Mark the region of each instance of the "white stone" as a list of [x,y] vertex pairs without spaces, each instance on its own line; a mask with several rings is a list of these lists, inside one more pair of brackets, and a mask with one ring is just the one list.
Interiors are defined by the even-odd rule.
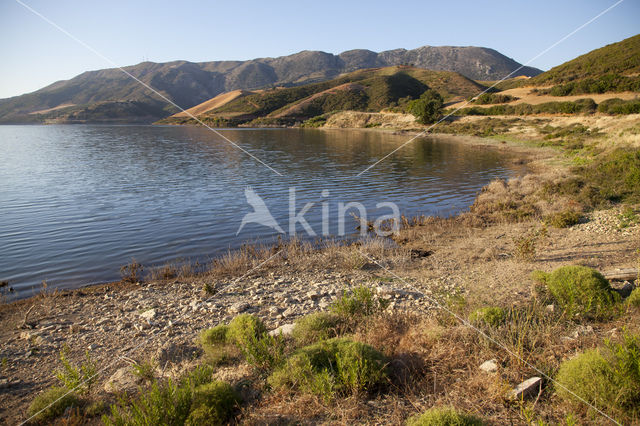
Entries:
[[479,367],[479,369],[486,372],[493,373],[497,371],[498,369],[497,361],[495,359],[491,359],[491,360],[486,361],[482,364]]
[[529,397],[537,395],[540,391],[542,386],[542,379],[539,377],[533,377],[528,379],[521,383],[509,392],[509,397],[515,399],[525,399]]
[[274,336],[278,336],[281,334],[284,336],[288,336],[292,334],[295,324],[291,323],[287,324],[284,324],[273,330],[269,331],[269,335]]

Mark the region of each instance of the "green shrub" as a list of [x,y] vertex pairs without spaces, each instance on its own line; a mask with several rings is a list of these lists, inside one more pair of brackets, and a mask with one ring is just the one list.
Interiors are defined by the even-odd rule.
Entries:
[[85,352],[85,361],[79,365],[74,364],[68,360],[68,347],[65,346],[60,352],[60,360],[62,368],[55,370],[56,377],[63,386],[69,390],[83,393],[88,391],[97,378],[97,368],[96,364],[92,359],[88,351]]
[[185,425],[201,425],[205,424],[212,425],[219,425],[226,424],[240,400],[236,393],[228,383],[216,381],[207,384],[201,385],[195,389],[190,414],[186,421]]
[[544,220],[545,224],[552,226],[556,228],[568,228],[574,225],[578,224],[581,218],[581,214],[575,211],[571,210],[567,210],[560,212],[546,216]]
[[235,317],[230,323],[226,335],[227,342],[233,343],[241,347],[246,346],[247,342],[260,337],[267,333],[267,329],[261,320],[255,316],[248,314],[242,314]]
[[385,357],[371,346],[344,338],[335,338],[301,348],[290,357],[283,366],[276,370],[268,379],[269,384],[277,389],[288,388],[296,388],[306,393],[311,393],[321,396],[326,400],[331,400],[337,395],[347,395],[369,390],[373,387],[383,382],[387,376]]
[[472,415],[460,412],[450,407],[433,407],[423,413],[423,414],[414,416],[408,419],[407,426],[480,426],[486,424],[479,418]]
[[229,328],[230,327],[226,325],[222,324],[212,328],[202,331],[200,335],[200,341],[203,346],[208,345],[214,345],[225,344],[227,340],[227,336]]
[[202,332],[200,336],[201,342],[209,363],[216,365],[238,357],[240,353],[250,365],[264,372],[269,371],[283,362],[284,358],[285,342],[281,336],[269,336],[264,323],[257,317],[247,314],[243,314],[234,318],[229,325],[220,325]]
[[103,422],[107,425],[152,425],[156,424],[171,425],[180,425],[184,424],[191,412],[197,389],[202,385],[211,382],[211,369],[207,367],[199,367],[184,377],[178,383],[169,380],[165,383],[153,382],[150,388],[144,391],[135,400],[125,397],[121,398],[119,403],[111,406],[111,415],[102,417]]
[[28,411],[29,416],[35,416],[36,420],[41,421],[53,419],[62,415],[68,407],[79,405],[79,400],[76,394],[70,391],[65,387],[52,387],[36,397],[29,406]]
[[636,308],[640,308],[640,288],[635,288],[627,298],[625,302],[629,307]]
[[243,314],[234,318],[228,326],[227,338],[227,342],[234,344],[240,351],[248,363],[259,370],[266,372],[271,370],[282,363],[284,359],[285,342],[282,336],[271,336],[267,334],[267,329],[260,319],[252,315],[247,314]]
[[477,325],[483,324],[494,328],[498,327],[504,323],[507,315],[504,309],[497,307],[486,307],[477,309],[470,314],[469,319],[470,322]]
[[344,295],[330,306],[329,310],[342,318],[347,319],[359,318],[369,316],[379,312],[385,309],[387,305],[385,300],[375,297],[374,293],[367,287],[362,286],[354,288],[350,293]]
[[338,316],[332,313],[318,312],[303,317],[296,321],[292,336],[298,345],[308,345],[316,342],[320,340],[325,340],[337,336],[340,321]]
[[215,366],[227,363],[231,360],[238,357],[238,351],[236,346],[228,342],[228,334],[229,326],[221,324],[215,327],[202,331],[200,335],[200,342],[205,354],[208,363]]
[[610,284],[600,273],[590,268],[582,266],[563,266],[550,273],[537,271],[531,276],[536,280],[543,282],[554,299],[569,317],[582,316],[597,318],[609,317],[613,314],[616,303],[619,299],[618,295],[612,291]]
[[625,335],[622,343],[618,344],[608,343],[605,348],[589,350],[565,362],[560,366],[556,379],[561,386],[556,385],[556,392],[562,398],[579,406],[583,404],[574,394],[606,412],[614,411],[621,421],[637,418],[640,413],[640,336]]

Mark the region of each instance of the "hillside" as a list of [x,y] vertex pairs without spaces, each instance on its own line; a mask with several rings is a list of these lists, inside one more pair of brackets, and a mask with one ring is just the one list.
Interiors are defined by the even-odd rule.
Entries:
[[[420,68],[458,72],[470,78],[487,80],[501,78],[518,68],[520,64],[492,49],[476,47],[439,47],[425,46],[412,50],[399,49],[378,53],[366,50],[351,50],[337,55],[316,51],[303,51],[292,55],[275,58],[262,58],[245,61],[222,61],[195,63],[180,61],[161,63],[144,62],[124,69],[183,108],[190,108],[223,93],[233,91],[296,86],[329,80],[344,73],[366,68],[411,64]],[[118,69],[106,69],[83,73],[69,80],[58,82],[32,93],[0,100],[0,123],[49,122],[152,122],[178,112],[176,108],[171,106]],[[523,68],[518,74],[535,75],[541,71],[533,68]]]
[[523,83],[527,86],[553,86],[542,93],[554,96],[563,96],[596,93],[619,92],[629,91],[640,92],[640,34],[627,39],[599,48],[553,68]]
[[[481,85],[457,73],[446,71],[432,71],[406,66],[399,66],[355,71],[329,81],[288,88],[279,88],[267,90],[257,93],[245,92],[240,96],[235,96],[227,102],[221,103],[215,108],[204,107],[227,95],[221,95],[193,108],[194,111],[204,111],[197,115],[200,120],[216,125],[235,125],[244,124],[256,119],[261,120],[258,124],[290,124],[334,111],[347,110],[376,112],[386,108],[396,107],[418,97],[428,88],[432,88],[441,93],[446,100],[455,101],[472,96],[485,89]],[[191,124],[196,122],[180,113],[160,122],[175,124]]]

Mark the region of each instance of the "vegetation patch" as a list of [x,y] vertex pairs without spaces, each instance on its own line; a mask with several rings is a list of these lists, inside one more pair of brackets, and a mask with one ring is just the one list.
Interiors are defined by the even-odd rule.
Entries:
[[227,423],[240,401],[240,398],[229,384],[221,381],[213,381],[213,382],[198,386],[194,391],[192,406],[191,411],[186,421],[185,425],[201,425],[205,424],[214,425],[222,425]]
[[200,341],[210,364],[220,364],[237,358],[239,352],[251,366],[265,373],[283,362],[285,346],[282,336],[270,336],[262,321],[253,315],[243,314],[234,318],[229,325],[220,325],[204,331],[200,334]]
[[613,115],[619,115],[636,114],[640,113],[640,99],[624,100],[617,98],[613,99],[608,99],[602,102],[598,106],[598,112]]
[[543,282],[551,295],[569,317],[582,316],[596,318],[603,318],[612,316],[619,297],[612,289],[608,281],[596,270],[582,266],[563,266],[550,273],[546,273],[539,271],[534,272],[533,276],[535,280]]
[[614,415],[623,423],[640,415],[640,336],[625,335],[621,344],[607,343],[604,348],[589,350],[570,360],[564,362],[560,367],[556,379],[561,386],[557,386],[556,390],[559,396],[579,408],[584,407],[584,403],[575,395],[606,412],[614,411]]
[[491,104],[496,104],[507,103],[518,99],[519,98],[504,94],[496,93],[485,93],[473,99],[473,103],[480,105]]
[[[156,424],[181,425],[185,423],[193,411],[200,410],[207,414],[230,413],[230,401],[234,394],[229,385],[219,382],[211,382],[212,369],[207,367],[199,367],[176,382],[170,380],[163,382],[154,381],[149,389],[143,390],[137,398],[131,399],[125,396],[121,398],[118,404],[112,405],[110,415],[103,416],[102,420],[107,425],[149,425]],[[202,386],[211,383],[210,387]],[[209,409],[201,409],[205,405]],[[212,424],[222,424],[224,421]]]
[[481,426],[485,424],[479,417],[459,411],[451,407],[434,407],[429,409],[422,414],[411,417],[407,422],[407,426]]
[[480,116],[513,115],[553,114],[590,114],[595,112],[597,108],[597,104],[591,98],[579,99],[574,101],[558,102],[549,102],[538,104],[530,104],[524,103],[513,105],[496,105],[489,107],[474,107],[459,109],[455,114],[461,116],[469,115]]
[[598,207],[606,207],[613,203],[622,203],[635,204],[640,202],[640,150],[631,148],[618,148],[606,154],[601,155],[587,165],[576,167],[572,170],[577,176],[559,181],[546,183],[542,189],[541,194],[546,197],[555,196],[568,196],[587,207],[593,208]]
[[549,215],[544,218],[544,223],[550,226],[557,228],[568,228],[574,225],[578,224],[583,215],[573,210],[566,210],[561,212],[560,212]]
[[635,288],[627,298],[625,302],[629,307],[636,308],[640,308],[640,288]]
[[329,339],[337,336],[340,328],[340,318],[335,314],[323,312],[317,312],[303,317],[296,321],[295,326],[292,332],[292,336],[298,345],[302,346],[311,344],[323,340]]
[[483,307],[475,310],[470,314],[469,319],[470,322],[476,325],[485,325],[491,327],[496,328],[503,324],[506,320],[507,314],[503,308],[497,307]]
[[427,124],[435,123],[441,116],[444,103],[442,96],[434,90],[428,88],[417,100],[413,101],[408,104],[408,111],[415,116],[418,123]]
[[51,387],[36,397],[30,405],[27,413],[30,417],[33,416],[37,420],[41,421],[54,419],[62,415],[68,407],[79,406],[79,398],[75,393],[71,392],[65,387]]
[[341,321],[346,325],[353,325],[363,318],[383,311],[388,305],[388,301],[375,296],[372,290],[364,286],[355,287],[350,293],[343,294],[341,298],[334,302],[330,308],[331,312],[338,316]]
[[640,223],[640,217],[633,208],[629,207],[625,207],[621,213],[617,215],[619,222],[619,228],[622,229],[630,227]]
[[329,401],[338,395],[349,395],[371,390],[385,381],[387,377],[386,360],[383,355],[371,346],[345,338],[335,338],[301,348],[288,358],[285,364],[274,372],[268,379],[268,383],[276,389],[295,389],[320,396]]

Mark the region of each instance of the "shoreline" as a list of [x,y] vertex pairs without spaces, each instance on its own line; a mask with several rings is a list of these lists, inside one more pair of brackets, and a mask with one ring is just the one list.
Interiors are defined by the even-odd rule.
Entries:
[[[450,134],[425,134],[417,139],[432,137],[438,139],[439,143],[459,144],[468,148],[479,149],[491,149],[511,157],[524,154],[527,158],[513,158],[513,165],[523,167],[516,172],[516,176],[520,176],[530,171],[531,161],[547,158],[546,154],[551,155],[552,151],[526,145],[524,142],[519,143],[500,141],[494,139],[468,135]],[[392,129],[368,128],[329,128],[321,127],[313,130],[321,130],[327,132],[361,131],[397,135],[406,135],[410,137],[417,136],[424,132]],[[9,298],[10,293],[0,295],[9,301],[0,303],[0,308],[4,305],[18,303],[38,298],[43,291],[35,285],[29,289],[17,290],[16,296]],[[101,288],[107,286],[118,286],[122,282],[106,280],[94,283],[84,283],[72,288],[57,288],[53,290],[47,290],[50,292],[54,291],[61,294],[74,291],[85,292],[90,288]],[[239,245],[241,247],[247,245],[252,246],[250,238]],[[19,297],[20,290],[32,294],[24,297]],[[451,217],[456,217],[468,210],[469,206]],[[156,265],[152,269],[160,269],[164,265]],[[266,246],[268,248],[275,247],[277,242]],[[225,255],[221,255],[211,259],[214,261]],[[295,127],[282,127],[288,129],[300,129]],[[240,249],[230,250],[234,253]],[[442,217],[438,215],[430,215],[434,217]],[[258,126],[255,130],[262,130]],[[10,281],[8,287],[12,289]],[[333,240],[329,236],[328,241]],[[193,127],[203,127],[197,125]]]

